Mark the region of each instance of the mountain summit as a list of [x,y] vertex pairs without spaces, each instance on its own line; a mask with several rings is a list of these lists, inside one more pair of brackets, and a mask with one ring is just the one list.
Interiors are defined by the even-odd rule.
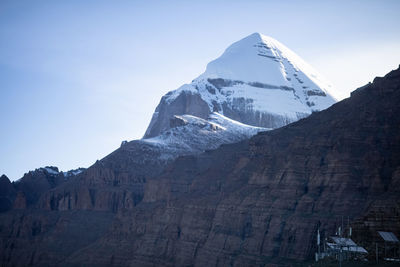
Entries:
[[275,39],[258,33],[254,33],[228,47],[222,55],[208,64],[205,72],[189,84],[185,84],[176,90],[170,92],[163,96],[154,114],[145,135],[145,138],[156,136],[169,128],[169,120],[175,115],[189,114],[205,119],[213,112],[219,112],[225,116],[243,123],[255,126],[270,128],[277,128],[305,117],[316,111],[323,110],[337,101],[328,93],[333,90],[332,85],[321,77],[315,70],[292,51]]
[[318,73],[291,50],[276,40],[272,38],[258,33],[254,33],[235,43],[228,47],[222,55],[208,64],[205,73],[198,78],[221,78],[231,80],[239,80],[250,83],[255,82],[263,83],[273,86],[284,86],[291,87],[295,89],[304,89],[305,85],[309,90],[316,89],[321,89],[326,93],[332,89],[330,83],[322,79]]

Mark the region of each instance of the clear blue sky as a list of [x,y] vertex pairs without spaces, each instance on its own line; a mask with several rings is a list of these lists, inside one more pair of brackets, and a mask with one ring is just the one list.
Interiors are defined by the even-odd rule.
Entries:
[[190,81],[202,73],[209,61],[219,56],[228,45],[254,32],[260,32],[275,38],[290,48],[313,66],[336,86],[339,99],[345,97],[354,89],[398,66],[400,62],[400,1],[379,0],[375,1],[145,1],[9,1],[1,0],[0,8],[0,174],[4,173],[14,180],[20,178],[25,172],[45,165],[56,165],[62,170],[80,167],[87,167],[119,147],[121,141],[141,138],[162,95]]

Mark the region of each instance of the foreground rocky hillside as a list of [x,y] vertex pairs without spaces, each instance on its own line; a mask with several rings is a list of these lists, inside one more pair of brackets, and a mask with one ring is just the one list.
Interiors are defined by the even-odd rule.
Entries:
[[[142,174],[139,187],[130,181],[135,174],[134,168],[119,172],[120,158],[110,155],[106,162],[111,167],[105,168],[99,162],[77,177],[47,192],[39,201],[36,208],[9,211],[0,215],[0,259],[3,265],[41,265],[152,266],[156,265],[169,266],[228,266],[264,265],[273,262],[280,264],[307,259],[313,256],[317,228],[323,229],[323,236],[333,234],[341,216],[346,216],[359,233],[368,233],[379,227],[400,234],[399,221],[387,219],[400,213],[400,116],[400,68],[353,92],[351,97],[295,123],[273,131],[263,132],[247,141],[229,145],[194,156],[182,157],[173,162],[159,175]],[[141,190],[142,197],[135,200],[134,190]],[[363,235],[358,233],[358,242],[362,241]],[[382,211],[382,207],[393,207]],[[94,182],[103,179],[102,183]]]

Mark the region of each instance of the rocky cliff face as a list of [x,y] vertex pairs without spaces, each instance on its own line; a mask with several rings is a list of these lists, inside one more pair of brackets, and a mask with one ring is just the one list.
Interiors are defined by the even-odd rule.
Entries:
[[149,138],[154,137],[160,134],[166,130],[170,129],[170,120],[176,115],[185,115],[183,114],[192,115],[206,120],[210,113],[211,113],[207,104],[198,94],[194,94],[190,91],[183,91],[174,101],[170,102],[167,101],[165,96],[162,98],[160,103],[157,107],[152,117],[152,119],[149,125],[144,138]]
[[16,196],[16,194],[15,190],[7,176],[3,175],[0,178],[0,212],[8,211],[12,208],[14,200]]
[[293,52],[282,44],[272,38],[258,33],[255,33],[233,44],[218,58],[208,64],[205,72],[189,84],[184,85],[176,90],[170,92],[163,96],[153,115],[151,122],[145,134],[145,138],[153,137],[158,135],[169,128],[169,119],[176,115],[189,114],[205,119],[213,112],[218,112],[230,118],[249,125],[271,128],[278,128],[305,117],[316,111],[323,110],[337,101],[329,94],[333,89],[329,82],[325,81],[319,74]]
[[80,168],[75,170],[71,170],[67,172],[59,172],[58,168],[53,166],[48,166],[43,168],[39,168],[33,171],[30,171],[24,175],[21,179],[11,183],[5,175],[1,176],[0,181],[0,212],[8,211],[12,208],[19,209],[23,209],[34,206],[42,195],[44,193],[60,185],[84,171],[84,169]]
[[[321,228],[324,236],[333,234],[342,216],[348,216],[353,225],[366,225],[375,218],[390,218],[390,212],[381,211],[388,216],[375,216],[380,206],[394,206],[395,213],[400,194],[400,106],[400,68],[354,92],[352,97],[297,122],[276,130],[261,133],[247,141],[229,145],[197,155],[181,157],[170,163],[164,171],[155,175],[144,175],[144,180],[135,177],[135,165],[129,165],[129,153],[120,158],[115,152],[106,159],[96,164],[81,176],[51,191],[41,199],[37,210],[15,211],[0,214],[1,262],[8,265],[97,265],[184,266],[188,265],[205,266],[250,266],[272,263],[281,264],[308,258],[315,252],[316,228]],[[397,220],[387,220],[380,224],[399,235],[400,230]],[[142,198],[135,203],[135,183],[141,182]],[[80,241],[76,246],[70,245],[78,234]]]

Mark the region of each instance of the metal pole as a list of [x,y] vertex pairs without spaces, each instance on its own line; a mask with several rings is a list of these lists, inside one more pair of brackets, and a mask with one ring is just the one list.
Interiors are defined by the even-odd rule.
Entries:
[[384,258],[386,258],[387,257],[386,252],[386,240],[384,243]]
[[376,262],[378,266],[378,245],[376,242]]
[[341,232],[341,236],[342,238],[343,226],[343,217],[342,215],[342,219]]
[[319,228],[317,234],[317,238],[318,252],[318,261],[320,258],[320,235]]

